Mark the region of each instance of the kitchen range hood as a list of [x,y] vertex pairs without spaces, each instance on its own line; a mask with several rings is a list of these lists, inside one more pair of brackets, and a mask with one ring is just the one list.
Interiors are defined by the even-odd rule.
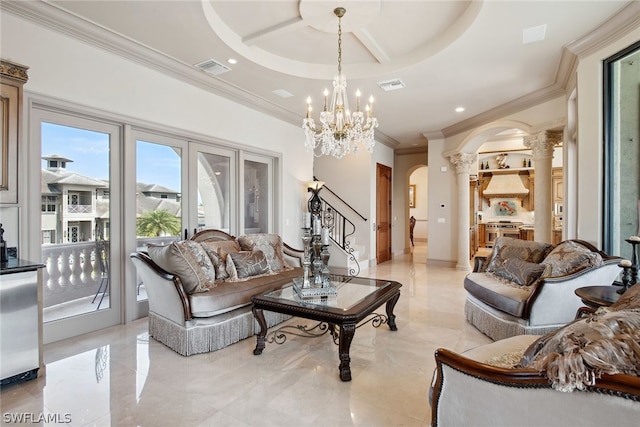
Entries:
[[525,196],[529,194],[529,190],[524,185],[520,177],[517,173],[510,173],[506,174],[493,174],[487,187],[483,192],[483,196],[488,198],[503,197],[514,197]]

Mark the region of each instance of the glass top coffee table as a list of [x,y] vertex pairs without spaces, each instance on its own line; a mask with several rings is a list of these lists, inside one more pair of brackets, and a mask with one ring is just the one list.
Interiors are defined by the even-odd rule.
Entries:
[[[285,314],[317,321],[328,325],[329,330],[337,342],[340,361],[339,370],[341,381],[351,381],[350,360],[350,346],[358,324],[371,316],[375,326],[386,323],[393,332],[397,330],[393,309],[399,298],[401,285],[399,282],[350,276],[331,275],[331,281],[338,288],[337,296],[306,298],[301,298],[291,285],[253,297],[253,313],[260,326],[254,355],[260,355],[265,348],[267,328],[263,310]],[[386,303],[386,316],[374,313],[375,309]]]

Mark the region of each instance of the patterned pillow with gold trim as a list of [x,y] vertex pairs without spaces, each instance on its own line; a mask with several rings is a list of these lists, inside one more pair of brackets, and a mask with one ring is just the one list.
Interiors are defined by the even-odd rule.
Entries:
[[598,267],[602,265],[603,261],[601,255],[576,242],[568,240],[559,244],[550,252],[542,262],[550,266],[549,270],[545,272],[545,276],[559,276],[569,274],[590,267]]
[[212,241],[202,242],[201,245],[211,260],[216,272],[216,280],[220,281],[227,279],[229,275],[226,269],[226,262],[228,253],[233,253],[241,251],[239,244],[233,240],[226,240],[224,241]]
[[204,292],[215,286],[215,269],[209,257],[199,243],[194,241],[186,240],[185,241],[173,242],[169,245],[164,246],[148,245],[148,252],[151,259],[160,267],[170,273],[176,275],[180,278],[185,290],[189,294],[200,292]]
[[495,270],[501,268],[507,260],[515,258],[531,263],[540,263],[552,249],[553,245],[541,242],[529,241],[505,237],[499,237],[496,241],[491,255],[487,263],[486,272],[495,272]]
[[546,264],[540,264],[528,262],[517,258],[510,258],[496,268],[493,272],[495,275],[503,278],[522,286],[530,286],[539,279],[548,267]]
[[256,234],[246,234],[236,238],[242,251],[254,251],[258,250],[263,252],[266,259],[272,272],[279,272],[283,270],[289,270],[293,268],[285,264],[281,237],[277,234],[258,233]]
[[258,251],[242,251],[229,254],[227,258],[227,271],[229,275],[228,281],[240,281],[255,277],[273,274],[269,267],[268,261],[262,251],[256,250]]

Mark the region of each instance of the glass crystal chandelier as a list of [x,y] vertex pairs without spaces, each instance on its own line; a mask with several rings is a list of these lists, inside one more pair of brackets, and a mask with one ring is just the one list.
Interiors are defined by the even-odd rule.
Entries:
[[333,92],[330,105],[327,103],[329,92],[325,88],[324,95],[324,105],[323,110],[320,114],[320,126],[316,125],[311,115],[312,108],[311,103],[311,97],[307,98],[307,110],[303,125],[306,137],[305,145],[308,151],[312,151],[315,156],[331,155],[337,158],[341,158],[352,152],[356,153],[361,143],[370,153],[375,143],[374,130],[378,125],[377,119],[373,115],[373,97],[371,96],[365,108],[365,114],[360,109],[360,90],[356,91],[356,108],[352,114],[349,109],[346,91],[347,82],[341,66],[342,56],[341,44],[342,40],[342,33],[341,20],[346,12],[345,8],[339,7],[333,10],[338,19],[338,72],[333,81]]

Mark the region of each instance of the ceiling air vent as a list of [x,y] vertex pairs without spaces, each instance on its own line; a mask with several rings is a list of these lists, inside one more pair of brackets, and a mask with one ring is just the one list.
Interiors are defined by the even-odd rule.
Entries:
[[231,70],[230,68],[212,59],[209,59],[195,65],[197,67],[208,73],[215,75],[222,74]]
[[391,79],[393,80],[382,81],[377,83],[380,88],[385,91],[390,91],[404,88],[406,87],[404,83],[399,79]]

